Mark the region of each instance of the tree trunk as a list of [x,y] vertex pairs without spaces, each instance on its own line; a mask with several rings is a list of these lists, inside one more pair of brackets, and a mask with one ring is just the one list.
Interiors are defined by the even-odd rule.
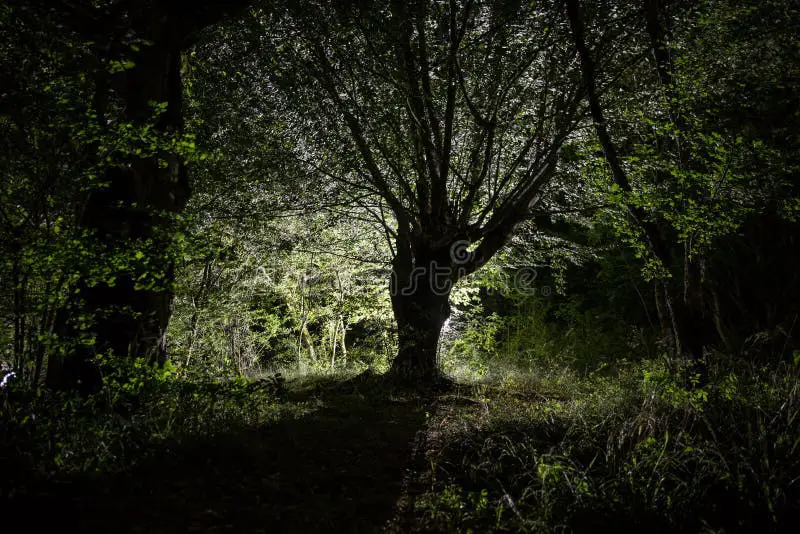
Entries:
[[690,380],[695,381],[694,385],[704,386],[708,380],[708,371],[705,356],[705,348],[717,340],[713,338],[711,322],[706,310],[703,293],[703,275],[705,260],[701,254],[697,254],[698,257],[691,258],[688,242],[686,243],[684,261],[684,290],[685,324],[682,330],[682,351],[690,357],[692,364]]
[[656,309],[658,316],[661,337],[661,341],[667,350],[670,360],[674,359],[677,351],[674,328],[671,312],[667,307],[664,283],[657,279],[654,284],[654,297]]
[[[109,352],[121,357],[145,357],[161,365],[166,357],[165,333],[171,312],[174,271],[169,251],[172,237],[166,213],[182,211],[188,199],[189,190],[184,167],[176,155],[163,153],[159,155],[166,165],[159,164],[158,158],[133,158],[127,163],[112,167],[106,174],[107,185],[90,193],[80,224],[95,236],[100,257],[96,260],[109,265],[120,265],[119,257],[134,255],[133,247],[143,255],[129,268],[117,269],[109,279],[97,283],[88,273],[79,281],[77,299],[80,317],[71,318],[73,323],[88,319],[88,328],[72,324],[65,328],[66,340],[75,342],[72,350],[64,357],[54,357],[48,362],[47,385],[56,389],[78,388],[91,393],[100,387],[101,377],[92,360],[95,355]],[[178,132],[181,127],[182,83],[180,69],[180,49],[157,43],[144,49],[134,57],[135,67],[116,75],[109,85],[125,104],[124,119],[141,126],[152,120],[154,102],[167,103],[166,111],[156,120],[156,130],[164,132]],[[76,340],[84,335],[93,340],[90,345]],[[142,278],[154,281],[149,287],[143,287]]]
[[451,268],[448,253],[449,249],[444,249],[444,253],[414,252],[407,248],[398,252],[394,260],[390,289],[393,309],[398,331],[398,353],[391,366],[389,374],[403,381],[417,384],[435,382],[443,378],[438,366],[437,352],[440,335],[444,324],[450,315],[449,295],[454,281],[454,274]]
[[331,346],[331,354],[330,367],[332,371],[335,368],[336,358],[337,340],[338,336],[339,322],[338,318],[333,321],[333,328]]
[[[681,353],[687,355],[692,362],[691,379],[696,379],[701,385],[707,382],[707,371],[704,354],[704,347],[711,342],[709,324],[703,300],[702,275],[705,261],[701,251],[692,251],[692,237],[688,236],[684,241],[683,303],[678,307],[676,321],[680,330],[678,335]],[[667,110],[671,121],[675,126],[677,134],[670,142],[674,145],[680,168],[685,171],[689,169],[689,162],[692,156],[690,148],[682,135],[689,129],[685,118],[675,106],[676,96],[673,81],[673,59],[666,28],[662,18],[661,0],[644,0],[644,12],[647,32],[649,37],[659,83],[667,98]],[[688,199],[697,202],[699,193],[690,185],[683,193]]]
[[187,356],[183,367],[188,368],[198,336],[200,320],[200,313],[204,306],[206,294],[210,289],[211,284],[210,280],[213,263],[213,259],[209,258],[204,265],[200,286],[197,295],[192,298],[193,306],[193,312],[190,321],[189,339],[188,343]]
[[338,271],[336,273],[337,284],[339,293],[339,300],[337,304],[337,315],[333,322],[334,323],[332,337],[332,351],[330,367],[334,369],[336,361],[337,344],[338,336],[340,329],[340,324],[342,327],[342,336],[344,342],[344,332],[342,314],[343,314],[344,298],[344,292],[341,277]]
[[[575,46],[579,56],[586,94],[595,128],[614,181],[624,193],[632,191],[626,172],[619,158],[616,145],[609,134],[607,124],[595,85],[595,64],[585,40],[583,14],[583,7],[580,0],[566,0],[566,10]],[[704,384],[707,379],[707,371],[703,354],[704,329],[702,316],[683,298],[677,297],[668,281],[664,280],[662,284],[664,289],[663,295],[666,306],[662,309],[668,312],[672,322],[676,352],[689,357],[692,366],[690,373],[698,378],[691,386]],[[661,234],[658,227],[641,207],[634,204],[628,204],[627,209],[634,222],[642,230],[648,247],[664,268],[669,269],[672,265],[673,256],[670,244]]]
[[[161,365],[166,359],[166,329],[171,314],[173,270],[170,254],[172,235],[168,213],[183,211],[190,193],[185,168],[177,155],[161,149],[159,154],[139,157],[123,154],[126,159],[105,173],[106,185],[90,193],[79,224],[96,237],[100,254],[89,261],[114,267],[114,272],[99,283],[91,273],[93,266],[88,265],[73,294],[75,300],[58,312],[57,330],[70,350],[65,356],[49,356],[46,382],[49,387],[60,389],[78,388],[90,392],[99,389],[102,377],[93,360],[96,354],[112,352],[118,356],[144,356]],[[180,132],[182,119],[181,52],[207,27],[249,4],[250,0],[196,0],[190,7],[182,2],[156,0],[151,2],[118,2],[112,9],[85,7],[80,9],[64,4],[59,12],[64,18],[64,23],[87,41],[97,43],[99,69],[94,73],[97,85],[93,103],[100,127],[108,125],[105,114],[112,90],[123,111],[121,116],[135,127],[152,124],[155,104],[167,104],[152,129],[155,133]],[[119,267],[119,253],[134,247],[144,254],[133,267]],[[106,72],[112,60],[125,69],[115,73]],[[149,44],[128,45],[132,37],[142,39]],[[153,274],[148,284],[141,283],[143,273]]]
[[437,358],[437,350],[442,327],[450,314],[449,294],[439,295],[422,287],[410,295],[393,295],[392,300],[398,331],[398,353],[391,367],[391,373],[404,379],[426,382],[440,377]]
[[346,340],[347,330],[343,319],[340,317],[340,329],[341,334],[340,338],[342,357],[342,364],[345,369],[347,365],[347,353]]

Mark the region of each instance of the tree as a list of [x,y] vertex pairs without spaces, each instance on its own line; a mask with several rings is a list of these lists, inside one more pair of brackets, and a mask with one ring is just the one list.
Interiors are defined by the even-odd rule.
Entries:
[[[725,242],[735,238],[753,216],[760,217],[776,210],[769,198],[783,198],[791,181],[791,163],[776,173],[772,161],[785,161],[764,144],[765,131],[757,134],[732,124],[724,110],[745,84],[720,83],[731,75],[729,65],[736,64],[745,52],[737,36],[725,50],[723,60],[718,43],[732,41],[725,28],[730,6],[725,2],[686,5],[647,0],[639,5],[628,33],[639,34],[637,47],[647,51],[651,63],[642,62],[627,96],[603,97],[609,73],[623,71],[623,57],[592,46],[597,32],[603,34],[604,3],[568,0],[566,10],[582,69],[595,130],[620,200],[633,222],[637,233],[657,267],[657,303],[673,340],[675,352],[694,362],[693,368],[703,382],[705,351],[721,341],[730,341],[723,323],[732,310],[724,310],[719,302],[720,280],[714,280],[714,273],[729,269],[707,260]],[[786,61],[781,55],[765,60],[767,73]],[[748,265],[747,254],[738,253],[736,260]],[[742,100],[760,102],[759,96],[749,94]],[[750,15],[754,8],[742,6],[742,15]],[[792,78],[791,69],[782,76]],[[782,300],[778,294],[768,298]]]
[[3,131],[0,167],[0,287],[10,298],[0,306],[4,326],[13,324],[9,330],[13,366],[18,377],[26,383],[38,383],[45,368],[47,354],[62,350],[54,336],[56,311],[64,305],[66,291],[75,281],[75,267],[81,252],[81,232],[77,224],[80,205],[74,200],[83,196],[91,184],[85,177],[94,175],[98,166],[86,148],[94,126],[81,103],[91,101],[92,81],[80,73],[91,55],[89,46],[62,25],[57,17],[34,6],[3,4],[0,14],[0,73],[0,127]]
[[584,112],[580,74],[573,66],[574,53],[567,44],[568,31],[556,1],[536,4],[452,0],[448,2],[343,3],[333,6],[308,3],[290,5],[272,15],[262,15],[257,33],[266,32],[274,53],[268,53],[259,75],[268,79],[264,93],[283,100],[282,122],[275,127],[275,134],[289,140],[299,162],[347,187],[355,198],[379,199],[369,209],[392,246],[391,296],[400,347],[390,370],[402,378],[428,380],[438,376],[436,357],[441,328],[450,313],[449,296],[454,283],[485,265],[546,196],[549,182],[558,171],[559,151],[578,127]]
[[[99,132],[87,148],[97,158],[104,158],[103,180],[80,200],[81,212],[79,223],[96,241],[94,262],[107,265],[109,271],[103,280],[92,279],[90,265],[85,265],[78,281],[71,310],[64,309],[60,315],[61,335],[67,339],[80,339],[69,354],[49,359],[47,385],[56,388],[81,387],[90,392],[98,387],[101,377],[91,361],[93,354],[111,352],[119,356],[146,356],[162,362],[165,355],[165,329],[170,316],[172,271],[170,253],[169,213],[180,213],[189,195],[184,162],[175,142],[182,129],[181,53],[203,28],[220,20],[226,14],[247,4],[243,1],[206,1],[202,2],[160,1],[135,2],[120,0],[101,4],[86,1],[36,4],[31,8],[68,29],[74,40],[89,44],[92,51],[87,64],[73,66],[94,83],[94,93],[87,107]],[[139,146],[113,146],[114,133],[133,130],[143,141]],[[21,4],[12,9],[31,9]]]

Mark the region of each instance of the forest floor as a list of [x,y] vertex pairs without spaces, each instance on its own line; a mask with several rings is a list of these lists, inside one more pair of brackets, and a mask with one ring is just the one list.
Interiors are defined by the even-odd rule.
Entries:
[[3,513],[5,523],[15,516],[28,531],[39,532],[66,525],[78,532],[376,532],[391,518],[403,489],[414,444],[425,424],[425,400],[418,395],[382,394],[372,388],[365,394],[356,382],[316,381],[290,386],[280,402],[303,409],[288,412],[276,421],[259,427],[165,444],[162,450],[148,451],[148,460],[113,476],[99,475],[79,476],[58,480],[49,479],[27,487],[25,493],[6,502],[13,506]]
[[[761,418],[760,434],[741,437],[751,448],[737,452],[737,440],[724,425],[751,415],[740,405],[723,406],[719,416],[707,397],[652,397],[629,391],[620,377],[594,377],[582,384],[555,375],[538,381],[528,377],[463,384],[446,393],[405,392],[386,387],[379,377],[367,376],[344,380],[340,377],[308,377],[291,380],[270,409],[273,417],[255,425],[234,425],[190,433],[179,439],[157,439],[144,446],[131,442],[124,468],[80,470],[20,478],[24,483],[2,495],[2,525],[24,525],[26,532],[63,530],[82,532],[550,532],[562,529],[575,532],[737,532],[758,524],[758,531],[790,532],[790,522],[800,517],[798,481],[798,389],[776,409],[771,423]],[[0,469],[15,468],[7,447],[0,451]],[[692,410],[706,419],[712,432],[694,427]],[[776,442],[786,445],[777,454],[760,449]],[[764,401],[759,407],[765,414],[772,408]],[[733,472],[741,476],[726,482]]]

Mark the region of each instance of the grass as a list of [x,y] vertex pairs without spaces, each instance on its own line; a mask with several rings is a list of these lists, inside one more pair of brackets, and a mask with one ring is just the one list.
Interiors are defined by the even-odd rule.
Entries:
[[800,518],[800,384],[797,367],[717,366],[707,389],[688,391],[676,385],[658,362],[623,364],[584,375],[557,367],[529,370],[498,369],[488,378],[461,371],[457,388],[444,394],[399,390],[377,375],[295,375],[220,382],[153,375],[141,380],[111,380],[101,395],[88,399],[46,394],[11,394],[0,400],[0,458],[3,522],[24,521],[33,532],[47,528],[53,520],[89,532],[159,532],[227,530],[241,532],[614,532],[789,532]]
[[414,530],[429,532],[591,532],[614,531],[649,532],[793,532],[800,516],[800,392],[797,369],[748,369],[732,374],[716,368],[713,387],[691,393],[675,385],[659,365],[651,363],[624,366],[600,376],[570,376],[562,371],[536,374],[510,373],[491,384],[474,384],[462,394],[475,402],[443,398],[430,422],[425,443],[426,468],[417,478]]

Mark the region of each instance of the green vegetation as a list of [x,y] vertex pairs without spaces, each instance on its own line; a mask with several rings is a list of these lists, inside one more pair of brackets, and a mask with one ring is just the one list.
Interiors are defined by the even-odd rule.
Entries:
[[411,530],[453,532],[548,532],[557,531],[592,532],[620,529],[638,532],[705,532],[788,531],[800,512],[796,482],[798,470],[798,378],[796,369],[713,369],[713,386],[700,391],[687,391],[669,379],[664,367],[649,361],[582,376],[560,370],[516,372],[466,388],[461,397],[441,397],[427,424],[424,467],[415,479],[417,495]]
[[[35,518],[35,506],[49,505],[78,525],[100,524],[124,532],[135,526],[163,531],[227,524],[243,530],[258,530],[260,520],[287,530],[363,529],[396,532],[586,532],[622,528],[633,531],[693,532],[750,531],[788,532],[800,514],[796,481],[800,471],[800,383],[797,366],[761,367],[728,361],[711,369],[711,386],[690,392],[674,381],[661,362],[620,363],[584,375],[557,365],[523,369],[495,366],[491,376],[481,376],[471,368],[460,369],[461,385],[447,393],[400,391],[377,375],[320,374],[220,382],[185,380],[163,373],[141,380],[109,381],[100,394],[86,399],[43,393],[20,404],[15,391],[3,398],[3,443],[4,495],[28,513],[34,529],[48,520]],[[171,515],[169,508],[187,498],[191,516]],[[74,502],[88,507],[89,515],[75,517]],[[221,487],[229,501],[219,501]]]

